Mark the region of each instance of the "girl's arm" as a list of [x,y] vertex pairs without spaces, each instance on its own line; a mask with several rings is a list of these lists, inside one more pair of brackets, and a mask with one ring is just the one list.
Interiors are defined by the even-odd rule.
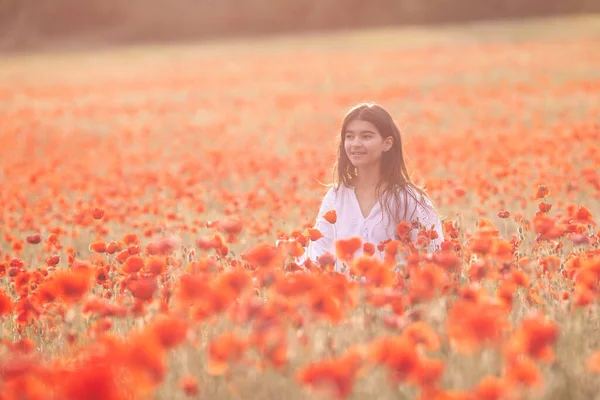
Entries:
[[323,215],[334,208],[334,203],[333,199],[334,195],[334,190],[332,187],[323,198],[314,227],[322,233],[323,237],[315,241],[309,241],[309,243],[304,254],[297,259],[297,263],[301,264],[308,258],[315,262],[317,261],[317,258],[327,252],[332,253],[335,257],[335,252],[333,248],[335,237],[335,230],[334,225],[325,220]]
[[[433,252],[439,250],[443,241],[444,241],[442,225],[433,205],[429,199],[425,197],[425,202],[428,207],[425,207],[418,203],[416,205],[416,211],[413,220],[418,219],[419,223],[428,229],[432,229],[437,232],[438,238],[431,240],[428,247],[428,252]],[[413,230],[412,235],[412,241],[416,240],[418,234],[418,230]]]

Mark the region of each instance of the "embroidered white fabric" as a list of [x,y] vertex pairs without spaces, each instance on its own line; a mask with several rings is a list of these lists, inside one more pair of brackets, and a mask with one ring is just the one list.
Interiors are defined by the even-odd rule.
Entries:
[[[375,256],[383,259],[383,253],[377,250],[377,245],[388,239],[394,239],[396,235],[396,226],[385,212],[383,212],[379,201],[375,204],[366,218],[362,214],[354,189],[340,184],[338,191],[332,186],[323,198],[314,226],[324,235],[320,239],[309,243],[305,253],[297,259],[297,263],[301,264],[308,258],[316,262],[319,256],[327,252],[336,255],[335,242],[340,239],[347,239],[351,237],[360,237],[363,243],[371,243],[376,246]],[[412,193],[400,193],[400,199],[406,199],[406,204],[394,204],[393,207],[402,207],[400,215],[404,215],[402,210],[407,209],[407,218],[409,223],[418,218],[419,223],[429,228],[433,227],[439,237],[431,241],[427,250],[431,252],[438,250],[443,239],[443,235],[441,222],[430,200],[425,197],[425,202],[429,207],[424,207],[415,200],[419,196],[416,191],[409,189]],[[337,220],[335,224],[331,224],[324,219],[324,214],[331,210],[336,210]],[[414,242],[419,232],[413,228],[411,238]],[[336,271],[340,271],[342,267],[341,261],[336,261]],[[357,257],[363,254],[362,248],[354,255]]]

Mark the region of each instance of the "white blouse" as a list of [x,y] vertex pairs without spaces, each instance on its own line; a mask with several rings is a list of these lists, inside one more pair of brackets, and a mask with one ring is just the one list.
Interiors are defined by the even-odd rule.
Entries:
[[[396,237],[396,224],[390,222],[389,216],[382,210],[379,201],[375,204],[366,218],[362,214],[354,189],[341,184],[337,192],[332,186],[323,198],[314,227],[322,233],[323,237],[315,241],[310,241],[305,253],[297,259],[297,263],[301,264],[308,258],[316,262],[318,257],[328,252],[336,256],[335,241],[342,239],[347,239],[351,237],[360,237],[363,243],[372,243],[376,248],[374,256],[383,259],[383,252],[377,251],[377,246],[382,242]],[[419,196],[416,191],[410,189],[414,196],[401,194],[400,199],[407,198],[407,204],[394,205],[394,207],[408,207],[406,215],[412,217],[409,223],[418,218],[419,223],[428,227],[433,226],[439,237],[430,241],[428,252],[438,250],[443,239],[442,225],[429,199],[425,197],[425,203],[430,207],[426,208],[414,200]],[[324,219],[324,214],[331,210],[335,210],[337,215],[335,226]],[[415,240],[419,231],[414,228],[411,232],[411,240]],[[336,261],[335,269],[339,272],[342,268],[341,261]],[[362,255],[363,251],[362,247],[355,253],[355,257]]]

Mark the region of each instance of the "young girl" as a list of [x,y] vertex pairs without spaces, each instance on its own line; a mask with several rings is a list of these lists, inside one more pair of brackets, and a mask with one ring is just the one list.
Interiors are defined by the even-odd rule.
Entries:
[[[324,197],[314,227],[322,233],[323,237],[309,244],[305,254],[297,260],[301,264],[308,258],[315,262],[326,253],[336,256],[335,241],[359,236],[363,243],[372,243],[375,247],[375,255],[381,258],[383,253],[377,251],[377,246],[384,241],[397,238],[397,226],[402,220],[414,225],[417,222],[428,230],[434,229],[439,237],[429,243],[428,251],[436,251],[443,240],[441,223],[430,200],[421,189],[411,182],[404,160],[400,131],[387,111],[377,104],[364,103],[356,106],[347,113],[342,124],[337,151],[337,160],[334,170],[334,182]],[[336,210],[337,220],[334,225],[324,219],[324,215],[331,210]],[[416,240],[418,229],[412,229],[411,239]],[[342,271],[342,263],[336,260],[336,271]],[[354,256],[359,256],[363,253],[361,248]]]

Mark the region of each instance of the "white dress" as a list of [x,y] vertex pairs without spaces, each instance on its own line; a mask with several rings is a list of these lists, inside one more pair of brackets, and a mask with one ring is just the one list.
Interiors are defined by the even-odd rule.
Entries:
[[[387,213],[383,213],[379,201],[375,204],[366,218],[362,214],[354,189],[341,184],[337,191],[332,186],[323,198],[314,227],[322,233],[323,237],[315,241],[310,241],[305,253],[297,259],[297,263],[301,264],[308,258],[316,262],[318,257],[329,251],[334,257],[336,253],[335,244],[336,240],[345,239],[352,237],[360,237],[363,243],[372,243],[376,248],[374,256],[383,258],[383,253],[377,250],[377,246],[382,242],[396,237],[396,224],[392,223]],[[429,243],[428,252],[438,250],[443,239],[442,225],[429,199],[425,198],[425,202],[430,208],[423,207],[414,199],[419,196],[417,192],[411,189],[414,196],[401,194],[400,199],[407,198],[407,204],[394,204],[393,207],[402,207],[400,215],[404,214],[404,207],[408,207],[406,215],[410,218],[409,223],[418,218],[419,223],[428,227],[433,226],[439,237]],[[335,226],[324,219],[324,214],[331,210],[335,210],[337,215]],[[415,240],[418,233],[417,229],[413,229],[411,233],[411,240]],[[335,268],[339,272],[342,268],[341,262],[337,260]],[[362,248],[354,254],[358,258],[363,252]]]

